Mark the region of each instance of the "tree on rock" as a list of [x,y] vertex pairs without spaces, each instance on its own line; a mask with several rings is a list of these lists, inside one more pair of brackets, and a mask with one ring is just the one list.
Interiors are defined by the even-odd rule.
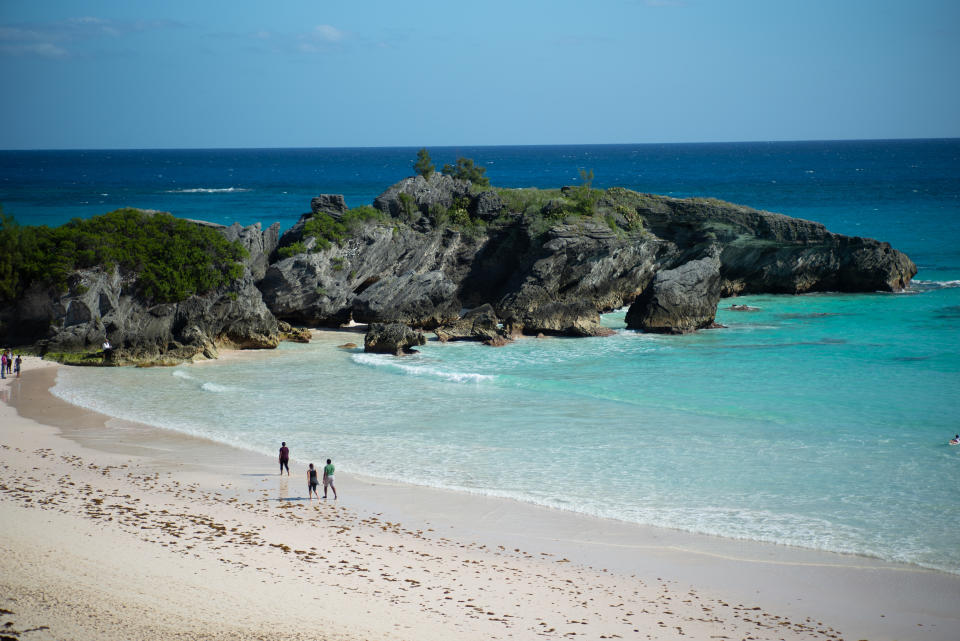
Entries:
[[475,185],[482,187],[489,186],[489,179],[484,175],[486,168],[475,164],[473,159],[468,158],[458,157],[455,165],[445,164],[441,173],[459,179],[467,180]]
[[417,154],[417,161],[414,165],[414,169],[417,174],[422,176],[427,180],[429,180],[435,171],[435,167],[432,163],[429,153],[426,148],[421,148]]

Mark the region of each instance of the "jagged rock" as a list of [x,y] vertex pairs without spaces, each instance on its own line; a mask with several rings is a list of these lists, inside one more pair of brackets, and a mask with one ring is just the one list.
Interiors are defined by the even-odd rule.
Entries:
[[[403,322],[420,327],[431,327],[457,318],[461,305],[454,298],[437,305],[436,296],[454,296],[457,289],[449,284],[464,281],[471,264],[464,256],[472,256],[484,239],[475,239],[450,231],[417,232],[409,227],[369,223],[341,246],[333,246],[321,252],[302,254],[278,261],[271,265],[261,286],[265,302],[278,318],[301,325],[338,327],[353,318],[360,322]],[[405,293],[383,285],[368,294],[380,281],[413,283],[417,289]],[[388,303],[397,305],[398,313],[389,312]]]
[[135,274],[122,274],[118,268],[77,270],[68,277],[68,290],[64,292],[34,284],[14,305],[1,311],[6,343],[19,345],[34,344],[41,353],[100,352],[103,341],[108,340],[113,347],[106,362],[110,364],[172,364],[196,358],[215,358],[221,348],[239,349],[276,347],[279,342],[276,319],[264,304],[253,273],[274,241],[277,228],[272,226],[265,234],[259,224],[244,228],[211,225],[233,240],[240,240],[251,254],[245,260],[243,274],[237,281],[202,295],[195,295],[177,303],[153,304],[143,299],[135,289]]
[[396,323],[411,324],[430,329],[457,319],[461,306],[456,296],[457,285],[450,280],[443,271],[437,270],[421,274],[407,272],[399,276],[382,278],[354,298],[352,306],[352,318],[359,323]]
[[690,261],[674,269],[659,272],[650,284],[630,307],[626,316],[627,327],[631,329],[642,329],[649,332],[681,334],[713,326],[721,291],[720,261],[712,256],[698,260]]
[[407,326],[399,323],[371,323],[365,336],[364,345],[364,352],[385,353],[399,355],[412,352],[414,347],[425,344],[426,340],[422,332],[414,330]]
[[511,340],[504,330],[499,327],[499,320],[491,304],[485,304],[467,312],[459,319],[453,322],[434,329],[435,334],[441,342],[464,340],[475,340],[482,341],[488,344],[503,345]]
[[278,247],[280,223],[274,223],[263,231],[260,222],[243,228],[238,222],[228,227],[216,226],[228,240],[240,242],[248,252],[248,256],[244,260],[244,264],[248,267],[255,282],[261,281],[264,277],[271,257]]
[[586,219],[577,225],[557,225],[548,232],[541,250],[530,264],[520,266],[517,270],[525,276],[497,304],[498,311],[511,331],[532,334],[542,333],[576,336],[602,336],[611,334],[611,330],[600,325],[600,312],[616,309],[633,300],[642,286],[652,278],[657,266],[661,243],[655,240],[642,243],[616,234],[608,226]]
[[868,292],[903,290],[916,273],[916,267],[907,256],[881,241],[830,233],[822,224],[711,199],[677,199],[617,189],[609,196],[619,205],[633,210],[644,222],[647,229],[658,237],[672,242],[691,259],[701,257],[704,245],[719,246],[723,296],[751,293],[800,293],[816,291]]
[[475,196],[471,202],[469,208],[469,212],[472,217],[488,222],[496,219],[499,217],[505,206],[499,195],[493,191],[483,191]]
[[311,199],[311,214],[326,213],[336,219],[340,219],[348,210],[343,196],[338,194],[322,194]]
[[470,182],[445,175],[434,173],[429,180],[420,175],[408,178],[390,187],[374,200],[374,207],[391,216],[402,220],[408,217],[401,204],[399,194],[403,193],[413,198],[414,205],[421,215],[427,215],[432,207],[437,206],[446,210],[452,207],[456,201],[461,199],[469,202],[472,197],[472,190]]
[[[449,229],[429,229],[423,218],[415,224],[369,225],[342,246],[273,264],[262,284],[266,303],[281,318],[306,324],[339,325],[353,314],[358,320],[399,321],[419,328],[435,328],[455,319],[460,306],[475,307],[490,303],[509,336],[521,333],[582,336],[606,335],[611,331],[599,324],[600,313],[630,305],[658,273],[710,255],[719,255],[722,295],[744,292],[865,291],[902,288],[916,271],[909,259],[882,242],[832,235],[822,225],[707,199],[675,199],[610,188],[595,204],[602,216],[563,223],[573,190],[546,204],[546,213],[560,221],[545,231],[536,231],[520,212],[505,212],[503,201],[492,191],[483,192],[469,201],[472,216],[492,221],[483,234],[465,234]],[[391,186],[376,200],[377,207],[403,219],[398,193],[411,195],[417,212],[429,212],[431,206],[449,206],[469,196],[469,183],[435,175],[429,181],[417,176]]]
[[338,348],[346,350],[354,349],[358,347],[356,343],[355,343],[350,342],[339,345]]
[[295,327],[284,321],[278,321],[278,330],[281,334],[282,340],[299,343],[310,343],[312,336],[309,329]]

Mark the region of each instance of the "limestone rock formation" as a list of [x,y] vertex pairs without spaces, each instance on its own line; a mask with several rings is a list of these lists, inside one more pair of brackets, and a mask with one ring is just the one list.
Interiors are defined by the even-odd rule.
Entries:
[[676,268],[658,272],[653,280],[630,307],[626,316],[626,323],[628,328],[660,333],[682,334],[713,326],[721,291],[720,261],[713,256],[687,262]]
[[359,323],[392,322],[411,324],[430,329],[457,319],[461,306],[456,296],[457,286],[441,269],[423,273],[408,272],[397,276],[386,276],[366,288],[352,300],[352,318]]
[[36,285],[29,288],[16,305],[1,311],[7,341],[17,345],[33,344],[42,353],[98,352],[105,340],[112,345],[110,364],[171,364],[196,358],[215,358],[220,347],[243,349],[276,347],[280,339],[275,318],[263,302],[254,274],[265,262],[264,256],[276,241],[277,230],[274,226],[263,232],[258,224],[246,228],[216,226],[229,238],[240,240],[251,253],[245,261],[243,276],[233,283],[202,295],[195,295],[177,303],[152,304],[138,295],[134,286],[135,274],[122,274],[118,268],[77,270],[68,277],[68,291]]
[[364,351],[368,352],[400,355],[412,352],[414,347],[425,344],[426,340],[423,333],[400,323],[371,323],[364,339]]
[[408,178],[393,185],[375,199],[373,206],[379,210],[401,220],[416,222],[405,209],[404,205],[401,201],[400,194],[410,197],[414,203],[417,215],[428,215],[432,207],[440,207],[445,210],[451,208],[459,199],[468,202],[472,199],[471,184],[467,181],[434,172],[428,180],[420,175]]
[[488,303],[468,311],[462,317],[451,323],[438,327],[433,331],[441,342],[464,340],[474,340],[499,345],[503,345],[510,340],[508,335],[501,327],[492,305]]
[[[611,188],[584,202],[582,191],[571,189],[540,191],[479,189],[465,181],[435,173],[429,180],[417,175],[389,187],[373,204],[390,218],[352,219],[347,232],[323,240],[303,236],[309,217],[322,214],[339,220],[347,210],[342,196],[326,194],[313,199],[310,212],[280,237],[278,226],[213,226],[248,249],[242,278],[219,290],[170,305],[151,305],[135,296],[134,275],[96,269],[74,273],[67,293],[35,287],[0,313],[7,344],[31,344],[48,351],[94,350],[107,337],[115,347],[116,362],[167,362],[216,354],[217,346],[270,347],[280,339],[277,319],[293,325],[336,327],[354,321],[373,324],[365,348],[397,354],[424,339],[410,328],[434,329],[441,340],[477,340],[500,345],[516,335],[602,336],[611,332],[600,324],[600,314],[632,304],[627,319],[629,327],[675,333],[711,326],[719,297],[748,293],[798,293],[816,291],[895,291],[906,287],[916,272],[915,264],[885,242],[830,233],[823,225],[710,199],[678,199]],[[278,249],[291,247],[299,253],[278,259]]]

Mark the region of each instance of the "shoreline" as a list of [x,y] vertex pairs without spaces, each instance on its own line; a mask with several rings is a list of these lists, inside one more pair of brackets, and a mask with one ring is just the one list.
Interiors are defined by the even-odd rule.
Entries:
[[[484,581],[507,572],[532,589],[532,600],[540,605],[522,626],[519,610],[501,617],[494,609],[480,619],[458,616],[455,623],[443,607],[448,599],[433,594],[403,610],[415,632],[407,636],[390,627],[371,631],[382,638],[438,638],[455,633],[458,638],[526,638],[523,631],[557,639],[572,631],[595,638],[603,623],[622,638],[676,638],[678,627],[699,639],[696,629],[766,638],[822,638],[841,633],[856,639],[949,639],[960,624],[960,576],[862,557],[667,530],[601,519],[503,499],[337,474],[341,502],[307,503],[302,480],[275,476],[275,459],[164,429],[121,421],[70,405],[49,393],[58,366],[37,367],[36,358],[25,363],[24,377],[6,385],[19,416],[4,406],[4,445],[17,441],[10,425],[40,426],[53,451],[81,457],[101,469],[106,461],[130,461],[142,478],[169,479],[167,488],[145,487],[167,499],[187,482],[220,510],[249,504],[239,521],[268,528],[272,519],[313,510],[307,518],[349,518],[352,524],[340,539],[372,541],[384,536],[400,547],[426,546],[453,581],[465,585],[476,577],[457,555],[467,551],[488,568],[502,567],[468,587],[462,595],[484,592]],[[591,624],[575,623],[579,591],[565,586],[580,584],[587,577],[611,597],[605,607],[582,617]],[[376,589],[352,604],[354,610],[371,598],[379,605],[393,605],[404,596],[389,579],[379,582],[369,576]],[[645,625],[623,630],[623,622],[647,609],[665,591],[673,594],[668,607],[653,612]],[[4,477],[15,463],[25,469],[45,463],[21,452],[22,461],[3,448]],[[568,622],[539,626],[545,612],[567,612]],[[381,565],[395,569],[411,559],[376,557]],[[352,638],[347,616],[326,624],[342,627],[343,638]],[[372,542],[362,562],[389,544]],[[291,465],[301,477],[306,464],[294,458]],[[618,607],[630,609],[632,616],[612,616]],[[647,608],[634,601],[647,589]],[[0,505],[7,512],[10,494],[6,491]],[[73,521],[86,518],[81,510],[71,511]],[[744,616],[734,603],[758,615]],[[721,617],[724,602],[731,616]],[[289,561],[301,562],[308,552]]]

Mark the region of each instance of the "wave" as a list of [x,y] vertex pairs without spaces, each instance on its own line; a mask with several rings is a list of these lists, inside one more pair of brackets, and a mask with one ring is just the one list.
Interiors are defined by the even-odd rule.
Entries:
[[205,382],[199,387],[204,391],[217,393],[228,392],[232,390],[231,387],[215,383],[209,382]]
[[352,355],[350,359],[358,364],[374,368],[382,367],[399,371],[405,374],[435,378],[457,383],[477,383],[496,380],[496,376],[476,373],[448,371],[425,365],[417,365],[400,362],[393,357],[362,353]]
[[190,188],[184,189],[166,190],[165,193],[178,194],[209,193],[238,193],[251,191],[251,189],[243,188],[230,187],[228,188]]
[[960,280],[936,281],[913,280],[910,284],[908,290],[921,291],[933,291],[943,289],[960,288]]
[[212,382],[203,382],[195,376],[181,369],[175,369],[172,373],[173,377],[198,385],[199,389],[206,392],[210,392],[219,393],[233,391],[232,387]]

